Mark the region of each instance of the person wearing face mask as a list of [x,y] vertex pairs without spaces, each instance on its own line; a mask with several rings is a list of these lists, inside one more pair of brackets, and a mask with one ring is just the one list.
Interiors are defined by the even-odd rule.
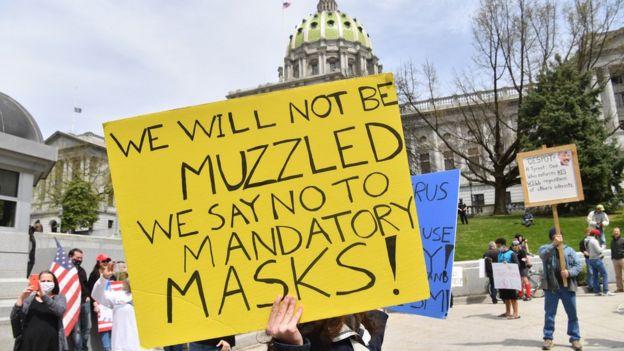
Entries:
[[23,327],[22,332],[22,341],[19,351],[67,351],[68,347],[63,326],[62,318],[66,308],[66,299],[64,295],[59,294],[59,290],[58,280],[51,271],[44,271],[39,274],[39,287],[31,286],[27,287],[19,296],[11,312],[11,320],[20,320]]
[[[95,282],[92,292],[92,297],[102,305],[107,307],[113,310],[113,319],[111,347],[111,351],[141,351],[140,347],[138,333],[132,296],[127,272],[115,272],[115,263],[111,261],[101,274],[100,278]],[[114,275],[123,285],[123,289],[119,290],[105,290],[108,282]]]
[[74,265],[76,267],[81,288],[81,305],[79,315],[76,323],[70,334],[70,337],[74,344],[74,351],[88,351],[88,339],[90,334],[91,324],[91,318],[90,314],[91,310],[90,291],[88,283],[86,271],[81,266],[83,259],[83,251],[77,248],[74,248],[68,252],[68,256]]

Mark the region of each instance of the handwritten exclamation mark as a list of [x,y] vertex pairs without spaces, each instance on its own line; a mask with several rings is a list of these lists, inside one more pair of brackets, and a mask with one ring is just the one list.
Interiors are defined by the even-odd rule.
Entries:
[[[385,238],[387,251],[390,264],[395,282],[396,282],[396,236],[393,236]],[[400,291],[396,288],[392,291],[394,295],[399,295]]]
[[445,246],[445,269],[443,273],[443,277],[446,279],[448,279],[448,264],[450,260],[451,255],[452,251],[453,253],[454,245],[448,244],[446,245]]

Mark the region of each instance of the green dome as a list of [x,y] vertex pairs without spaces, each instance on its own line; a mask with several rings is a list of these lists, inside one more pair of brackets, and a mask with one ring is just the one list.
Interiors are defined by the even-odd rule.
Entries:
[[364,47],[372,49],[370,38],[363,26],[354,18],[337,10],[335,11],[320,11],[303,19],[296,27],[294,33],[290,36],[289,49],[292,50],[300,47],[305,43],[311,43],[316,42],[322,39],[333,40],[342,39],[349,42],[358,43]]

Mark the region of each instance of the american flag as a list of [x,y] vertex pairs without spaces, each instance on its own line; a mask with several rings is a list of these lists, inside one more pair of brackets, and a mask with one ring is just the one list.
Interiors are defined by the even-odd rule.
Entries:
[[63,323],[66,336],[70,334],[78,319],[80,311],[81,299],[81,288],[77,270],[67,256],[63,248],[55,237],[57,252],[54,260],[51,266],[51,270],[55,275],[59,282],[60,293],[66,297],[67,301],[67,306],[63,318]]
[[[111,309],[104,305],[100,304],[100,311],[98,314],[98,332],[103,332],[112,330],[112,319],[113,317]],[[120,281],[108,281],[107,285],[105,290],[110,291],[123,291],[123,283]]]

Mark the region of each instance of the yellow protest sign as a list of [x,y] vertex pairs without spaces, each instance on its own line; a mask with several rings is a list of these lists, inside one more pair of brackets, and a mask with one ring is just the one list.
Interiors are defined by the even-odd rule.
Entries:
[[104,128],[125,253],[128,262],[141,342],[146,348],[259,330],[266,326],[271,303],[277,295],[292,294],[304,304],[303,322],[419,300],[430,296],[393,77],[387,74],[328,83],[174,110],[106,123]]

